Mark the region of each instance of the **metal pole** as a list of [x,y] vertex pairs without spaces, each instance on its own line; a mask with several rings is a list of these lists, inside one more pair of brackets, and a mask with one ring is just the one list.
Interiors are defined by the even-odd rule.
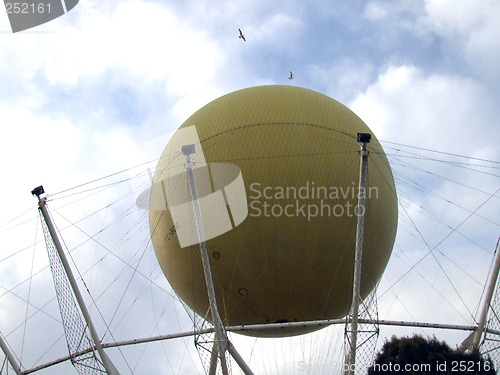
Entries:
[[500,268],[500,255],[499,248],[500,236],[496,247],[496,254],[494,263],[490,277],[487,290],[485,296],[481,313],[477,329],[474,333],[472,344],[472,349],[478,349],[480,341],[485,328],[486,321],[490,305],[496,285]]
[[354,269],[353,291],[351,311],[350,351],[348,356],[346,369],[348,374],[355,374],[355,365],[357,341],[358,320],[360,296],[361,268],[362,264],[363,238],[364,224],[366,189],[366,184],[368,157],[367,145],[371,138],[371,134],[358,133],[358,142],[362,142],[361,150],[359,187],[358,194],[358,205],[356,235]]
[[211,354],[209,370],[208,375],[216,375],[217,369],[217,364],[218,352],[217,345],[214,343],[213,347],[212,345],[212,350]]
[[90,334],[104,366],[109,375],[119,375],[118,371],[104,351],[97,333],[78,287],[78,286],[64,252],[48,212],[46,205],[46,198],[40,198],[40,194],[36,194],[39,200],[39,208],[47,225],[50,234],[61,261],[67,277],[83,316],[89,328]]
[[194,162],[192,155],[195,151],[194,145],[182,146],[182,152],[187,157],[186,169],[189,187],[191,192],[197,232],[200,243],[201,258],[203,266],[209,301],[210,309],[215,330],[215,341],[223,373],[227,374],[227,365],[225,362],[225,354],[227,350],[227,340],[224,328],[218,312],[216,301],[215,291],[213,281],[206,244],[205,234],[202,219],[194,173]]
[[[258,324],[245,326],[231,326],[225,327],[226,331],[231,332],[239,332],[265,330],[281,328],[306,327],[322,327],[339,324],[345,324],[345,318],[339,319],[323,320],[299,322]],[[477,326],[452,324],[398,321],[363,319],[358,319],[358,323],[377,324],[388,326],[413,327],[432,329],[442,329],[464,331],[473,331],[477,329]],[[128,340],[103,344],[103,348],[107,348],[127,346],[180,338],[189,337],[195,335],[214,333],[214,328],[212,327],[196,331],[189,331],[144,338]],[[73,357],[69,355],[24,371],[23,374],[29,374],[55,365],[69,360]],[[85,355],[93,350],[88,348],[75,353],[75,356]],[[500,331],[486,328],[486,332],[491,333],[496,335],[500,335]]]
[[15,359],[9,349],[6,342],[5,341],[0,332],[0,346],[3,351],[5,354],[7,359],[14,371],[17,375],[21,375],[22,373],[20,366],[17,363]]
[[215,341],[223,373],[227,374],[227,365],[225,359],[225,355],[226,351],[230,350],[230,354],[235,356],[234,352],[245,366],[244,367],[237,361],[245,375],[254,375],[236,351],[236,349],[230,345],[228,340],[227,335],[218,311],[215,292],[208,253],[206,246],[206,241],[202,218],[200,204],[199,206],[198,196],[194,172],[195,163],[192,156],[195,152],[195,144],[182,146],[182,152],[187,157],[186,169],[190,190],[192,195],[192,199],[198,237],[200,244],[201,257],[203,266],[209,301],[210,308],[215,331]]
[[235,361],[239,366],[245,375],[253,375],[253,373],[249,366],[246,363],[239,353],[238,353],[233,345],[230,341],[228,341],[229,349],[228,347],[229,352]]

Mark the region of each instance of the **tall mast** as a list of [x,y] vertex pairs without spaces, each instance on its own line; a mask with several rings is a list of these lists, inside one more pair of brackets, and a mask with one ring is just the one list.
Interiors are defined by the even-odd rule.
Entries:
[[92,340],[98,352],[106,372],[110,375],[119,375],[118,371],[105,352],[103,348],[98,335],[91,318],[79,289],[77,283],[62,247],[51,219],[46,206],[46,197],[42,198],[39,196],[44,193],[43,186],[39,186],[32,191],[32,194],[37,196],[39,203],[39,209],[47,226],[50,236],[57,251],[57,253],[64,269],[65,273],[84,319],[89,329]]
[[355,373],[358,326],[358,321],[360,297],[361,270],[362,262],[363,241],[365,206],[368,159],[367,143],[369,143],[371,138],[371,134],[362,133],[358,133],[357,138],[358,142],[362,143],[360,154],[360,172],[358,196],[358,208],[356,234],[354,268],[353,291],[351,310],[350,348],[350,351],[346,360],[345,372],[350,375]]
[[487,290],[485,296],[477,330],[473,333],[472,346],[473,349],[477,349],[480,343],[482,335],[485,329],[486,321],[491,302],[496,286],[499,272],[500,268],[500,254],[499,250],[500,236],[497,242],[495,259],[494,263],[490,277]]
[[0,332],[0,346],[4,353],[8,361],[16,374],[16,375],[20,375],[22,374],[20,366],[18,365],[7,344]]
[[220,360],[222,371],[224,375],[229,374],[225,357],[226,350],[230,353],[240,367],[245,375],[253,375],[253,373],[233,346],[229,341],[223,324],[218,311],[214,285],[207,248],[204,228],[194,172],[195,162],[192,155],[195,153],[195,144],[190,144],[182,146],[182,152],[186,157],[186,170],[189,187],[192,197],[193,208],[198,238],[200,244],[201,258],[203,266],[211,314],[215,331],[215,342],[212,351],[212,355],[209,373],[211,374],[216,372],[216,360],[218,355]]

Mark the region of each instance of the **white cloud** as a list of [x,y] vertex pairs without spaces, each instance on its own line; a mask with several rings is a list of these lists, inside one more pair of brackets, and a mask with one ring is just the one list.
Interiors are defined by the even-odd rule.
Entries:
[[411,0],[401,1],[396,3],[374,0],[367,3],[363,10],[363,16],[371,22],[377,23],[384,28],[385,33],[390,33],[394,39],[400,39],[395,35],[402,30],[405,30],[413,32],[417,35],[422,35],[422,31],[417,27],[418,23],[423,12],[421,1]]
[[[0,94],[4,103],[38,110],[49,102],[57,100],[56,95],[63,95],[88,112],[95,112],[99,95],[114,94],[113,87],[125,87],[140,97],[141,101],[155,102],[160,106],[159,100],[183,100],[188,103],[190,96],[198,97],[200,93],[214,86],[212,80],[226,62],[218,42],[194,25],[187,23],[170,9],[158,3],[131,0],[104,7],[95,2],[84,2],[67,15],[45,25],[55,33],[22,33],[13,37],[1,36],[0,47],[4,52],[0,57],[3,69],[0,73],[3,89]],[[92,87],[107,90],[96,95],[85,96]],[[77,114],[66,111],[67,118]]]
[[[428,56],[429,60],[434,58],[439,64],[444,62],[439,60],[444,56],[445,62],[452,69],[458,69],[462,63],[466,62],[469,71],[486,79],[498,81],[500,77],[496,64],[500,57],[500,31],[497,26],[500,15],[500,4],[493,0],[484,0],[473,2],[459,2],[448,0],[405,1],[394,3],[375,0],[367,3],[364,9],[363,16],[372,23],[377,25],[384,31],[383,40],[390,39],[394,43],[402,39],[396,34],[407,31],[418,39],[405,47],[413,46],[415,48],[435,44],[440,48],[432,52],[437,56]],[[390,53],[399,53],[396,49]]]
[[[474,2],[464,2],[458,3],[451,0],[435,1],[437,0],[425,0],[425,6],[429,19],[429,23],[433,26],[435,30],[445,34],[459,33],[461,35],[465,36],[478,27],[480,27],[481,19],[493,10],[496,2],[487,0]],[[486,8],[489,11],[485,12]]]
[[349,102],[370,84],[374,71],[374,66],[369,63],[361,63],[357,62],[352,59],[343,59],[330,66],[325,66],[324,64],[312,65],[308,67],[308,74],[313,86],[325,87],[325,93],[335,99],[343,103]]
[[500,16],[500,4],[493,0],[486,0],[471,2],[459,2],[448,0],[444,1],[436,0],[426,0],[426,16],[423,22],[434,32],[443,38],[457,50],[459,54],[463,54],[473,71],[480,73],[485,79],[500,78],[496,61],[500,60],[500,45],[498,41],[500,37],[500,30],[498,26],[498,20]]
[[202,32],[183,22],[167,8],[155,3],[142,2],[133,0],[119,3],[110,15],[103,14],[90,7],[82,6],[83,18],[75,25],[68,25],[59,32],[57,41],[60,51],[56,55],[51,47],[47,54],[47,61],[42,62],[47,74],[53,84],[68,82],[74,83],[78,79],[103,73],[107,69],[120,71],[125,79],[134,82],[139,82],[143,85],[155,80],[169,78],[169,89],[177,93],[185,94],[194,88],[205,84],[215,70],[223,61],[222,56],[217,50],[217,45]]
[[372,3],[368,3],[365,9],[365,17],[366,17],[371,20],[380,20],[384,19],[390,14],[390,10],[386,7],[384,7],[382,3],[378,2],[370,2]]
[[391,66],[378,76],[378,80],[368,88],[352,102],[351,107],[372,129],[379,138],[386,140],[396,140],[401,143],[412,144],[419,140],[425,139],[427,148],[441,149],[445,146],[448,151],[465,154],[469,154],[484,146],[484,141],[474,135],[482,134],[486,137],[493,129],[490,97],[485,89],[471,79],[452,75],[434,74],[426,75],[415,66]]
[[411,18],[408,16],[415,16],[420,9],[420,2],[415,0],[407,0],[396,3],[392,3],[375,0],[373,1],[368,1],[363,10],[363,15],[370,20],[377,21],[386,21],[389,19],[395,22],[399,21],[403,21],[403,18]]
[[248,29],[248,38],[256,43],[273,44],[281,49],[283,48],[290,47],[290,43],[293,43],[294,35],[297,33],[297,29],[302,25],[300,19],[291,16],[285,13],[278,13],[267,17],[258,23],[253,23]]

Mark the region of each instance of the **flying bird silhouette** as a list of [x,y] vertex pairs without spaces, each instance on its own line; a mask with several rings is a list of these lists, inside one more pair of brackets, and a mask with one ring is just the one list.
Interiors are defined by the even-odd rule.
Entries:
[[237,29],[239,30],[239,38],[243,39],[243,41],[246,41],[246,39],[244,35],[243,34],[241,29]]
[[293,74],[291,70],[290,73],[289,80],[292,80],[293,78]]

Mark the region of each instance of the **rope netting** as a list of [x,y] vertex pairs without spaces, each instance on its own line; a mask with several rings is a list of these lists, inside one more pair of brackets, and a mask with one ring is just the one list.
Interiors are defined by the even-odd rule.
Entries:
[[89,348],[94,348],[87,331],[87,326],[83,320],[74,298],[71,288],[61,261],[57,253],[57,250],[51,237],[45,220],[41,217],[42,224],[48,255],[61,316],[69,353],[73,357],[71,360],[74,366],[80,375],[94,375],[105,374],[106,371],[93,350],[88,353],[80,355],[75,354]]
[[[359,310],[359,319],[365,321],[369,321],[374,323],[359,323],[356,330],[357,338],[356,345],[355,364],[350,363],[349,358],[352,347],[351,341],[352,333],[351,314],[346,321],[344,340],[344,356],[346,360],[343,367],[342,366],[339,373],[366,373],[366,371],[373,363],[377,341],[379,334],[377,298],[376,296],[377,288],[375,288],[364,300],[360,301]],[[351,369],[354,371],[349,371]]]

